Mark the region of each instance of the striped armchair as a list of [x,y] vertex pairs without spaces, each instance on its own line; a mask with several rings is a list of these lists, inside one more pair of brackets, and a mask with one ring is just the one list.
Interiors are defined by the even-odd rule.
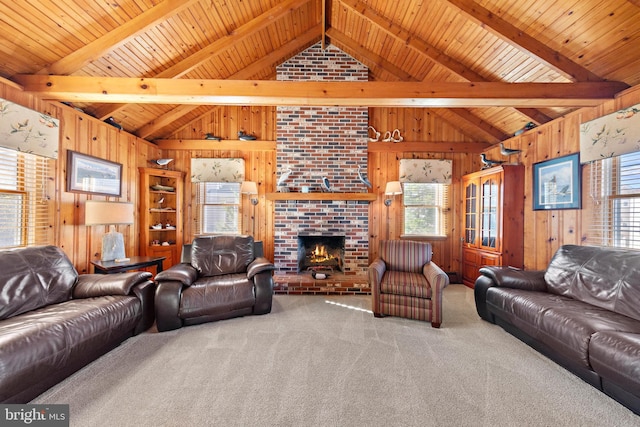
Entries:
[[403,317],[431,322],[433,328],[439,328],[442,321],[442,296],[443,290],[449,283],[449,278],[443,270],[431,261],[432,253],[431,243],[413,241],[393,240],[385,240],[380,242],[380,248],[379,255],[368,268],[368,281],[372,291],[372,301],[374,316],[379,317],[386,315]]

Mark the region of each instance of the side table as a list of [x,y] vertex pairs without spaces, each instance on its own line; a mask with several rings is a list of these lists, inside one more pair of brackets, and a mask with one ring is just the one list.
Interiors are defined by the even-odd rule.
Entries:
[[167,258],[165,257],[132,256],[128,261],[117,262],[115,261],[91,261],[94,267],[94,272],[98,274],[111,274],[124,272],[126,271],[155,266],[156,268],[156,274],[160,273],[163,269],[163,261]]

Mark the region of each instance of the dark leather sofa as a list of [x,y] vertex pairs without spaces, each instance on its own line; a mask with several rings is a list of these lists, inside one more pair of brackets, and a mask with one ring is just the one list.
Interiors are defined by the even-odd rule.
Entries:
[[155,280],[157,284],[155,304],[156,314],[156,324],[159,331],[168,331],[184,326],[254,314],[266,314],[271,311],[273,290],[273,273],[275,266],[263,256],[261,242],[254,242],[253,236],[233,236],[220,235],[195,238],[191,245],[185,245],[181,262],[156,275]]
[[27,403],[52,386],[115,347],[128,338],[149,328],[153,324],[154,283],[149,280],[152,274],[145,272],[132,272],[115,275],[101,275],[95,274],[79,275],[63,251],[56,246],[42,246],[0,251],[0,403]]
[[483,267],[475,283],[474,293],[477,311],[482,319],[499,325],[507,331],[640,415],[640,251],[585,246],[565,245],[556,252],[545,271],[527,271],[497,267]]

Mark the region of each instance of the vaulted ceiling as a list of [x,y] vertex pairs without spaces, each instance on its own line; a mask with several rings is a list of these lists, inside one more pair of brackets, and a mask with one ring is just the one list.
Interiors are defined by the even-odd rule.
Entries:
[[[0,75],[45,98],[65,101],[102,120],[111,117],[128,131],[148,140],[167,137],[226,100],[199,103],[208,93],[198,93],[198,81],[229,80],[228,85],[218,85],[219,90],[233,93],[238,81],[249,80],[243,102],[252,103],[251,87],[261,87],[254,81],[275,80],[276,66],[314,43],[333,44],[367,66],[374,86],[353,89],[353,93],[375,92],[376,99],[361,97],[374,105],[394,105],[385,93],[395,89],[400,95],[392,102],[412,108],[432,108],[434,113],[472,139],[494,144],[507,138],[530,121],[540,125],[590,102],[593,97],[610,97],[626,87],[640,84],[640,0],[296,0],[37,0],[0,0]],[[128,97],[99,97],[104,93],[114,93],[143,78],[166,91],[137,102],[135,89]],[[275,82],[264,90],[267,96],[255,104],[265,105],[284,89]],[[482,98],[483,102],[460,96],[452,103],[454,89]],[[183,98],[159,96],[184,90]],[[317,86],[320,95],[331,89]],[[538,86],[527,83],[544,83],[537,97]],[[333,98],[325,102],[344,102]]]

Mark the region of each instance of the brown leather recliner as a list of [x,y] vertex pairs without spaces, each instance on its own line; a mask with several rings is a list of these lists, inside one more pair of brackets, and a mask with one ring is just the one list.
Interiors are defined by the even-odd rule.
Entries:
[[155,300],[157,331],[167,331],[190,325],[253,314],[265,314],[271,312],[273,289],[273,273],[275,266],[262,255],[261,244],[254,242],[253,236],[213,236],[195,238],[182,262],[156,275],[155,279],[157,286]]

